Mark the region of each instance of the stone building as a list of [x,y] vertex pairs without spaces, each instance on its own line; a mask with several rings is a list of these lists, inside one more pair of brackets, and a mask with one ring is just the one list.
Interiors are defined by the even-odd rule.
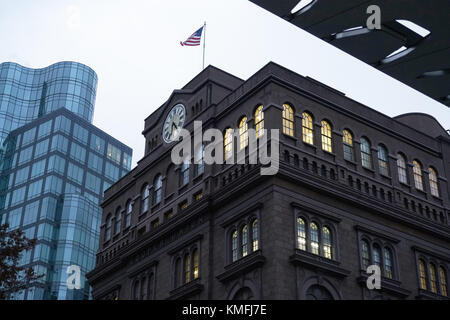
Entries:
[[[411,113],[392,118],[348,98],[342,93],[311,78],[302,76],[274,63],[270,63],[245,81],[212,66],[206,68],[180,90],[175,90],[164,104],[146,119],[143,134],[146,140],[145,156],[136,167],[105,192],[101,236],[95,269],[87,275],[96,299],[447,299],[450,262],[449,204],[450,136],[435,119],[425,114]],[[171,150],[175,143],[170,140],[173,123],[192,131],[194,120],[202,120],[203,129],[216,128],[224,132],[224,150],[247,148],[248,129],[280,129],[279,170],[276,175],[260,175],[260,164],[227,164],[183,163],[177,166],[171,162]],[[379,265],[381,272],[381,290],[368,290],[366,283],[368,265]],[[228,127],[238,130],[237,138],[229,148]]]

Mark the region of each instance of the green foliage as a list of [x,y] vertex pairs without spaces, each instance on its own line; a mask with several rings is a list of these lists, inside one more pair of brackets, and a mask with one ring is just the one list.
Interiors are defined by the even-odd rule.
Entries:
[[33,249],[36,244],[36,239],[29,239],[25,237],[23,232],[19,229],[13,230],[8,230],[9,225],[7,223],[0,226],[0,300],[7,299],[9,294],[19,291],[27,287],[29,283],[40,278],[41,276],[35,274],[34,270],[30,267],[18,266],[18,264],[22,254],[29,250]]

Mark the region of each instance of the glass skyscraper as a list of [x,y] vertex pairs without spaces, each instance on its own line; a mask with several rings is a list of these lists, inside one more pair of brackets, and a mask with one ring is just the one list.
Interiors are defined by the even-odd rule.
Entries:
[[[100,204],[105,190],[130,170],[132,150],[128,147],[91,124],[94,109],[97,81],[96,73],[87,66],[72,62],[61,62],[43,69],[29,69],[13,63],[0,63],[0,137],[1,141],[0,162],[0,223],[8,222],[11,229],[21,228],[28,238],[37,238],[38,242],[35,248],[23,255],[20,264],[33,267],[37,274],[45,275],[26,290],[14,294],[11,299],[88,299],[91,293],[84,275],[94,268],[99,237],[101,214]],[[67,289],[67,267],[71,265],[78,265],[81,271],[82,289]]]

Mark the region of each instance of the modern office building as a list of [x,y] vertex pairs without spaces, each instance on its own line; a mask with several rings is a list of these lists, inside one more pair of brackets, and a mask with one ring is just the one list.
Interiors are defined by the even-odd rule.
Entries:
[[[44,276],[26,290],[13,294],[10,299],[89,299],[90,289],[84,275],[93,268],[98,244],[101,209],[99,205],[103,197],[103,191],[130,170],[132,150],[106,133],[92,125],[97,78],[93,70],[81,64],[72,62],[62,62],[43,69],[28,69],[13,63],[0,64],[0,131],[3,138],[0,168],[0,223],[9,222],[10,229],[21,228],[28,238],[38,239],[36,247],[22,256],[20,264],[33,267],[36,273]],[[81,271],[81,289],[67,289],[67,267],[71,265],[78,265]]]
[[[428,115],[415,113],[389,117],[349,98],[344,94],[309,77],[304,77],[274,63],[270,63],[245,81],[209,65],[180,90],[175,90],[165,103],[146,119],[143,134],[146,140],[145,154],[136,167],[105,192],[99,249],[94,270],[87,275],[96,299],[448,299],[450,263],[450,176],[450,137],[437,120]],[[171,160],[173,126],[182,126],[192,132],[195,120],[202,121],[203,129],[215,128],[224,134],[223,146],[225,154],[242,149],[246,150],[246,164],[174,164]],[[249,129],[254,128],[261,145],[267,133],[267,144],[272,142],[272,128],[280,131],[278,172],[274,175],[260,175],[261,164],[249,164]],[[366,285],[368,265],[378,265],[381,272],[381,289],[370,290]],[[198,142],[192,142],[192,150],[202,150]],[[236,129],[237,137],[229,136],[230,128]]]

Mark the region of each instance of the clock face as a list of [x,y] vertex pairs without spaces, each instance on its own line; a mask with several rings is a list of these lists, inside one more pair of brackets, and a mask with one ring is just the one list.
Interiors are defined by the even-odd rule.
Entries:
[[172,142],[178,139],[179,131],[183,126],[186,118],[186,113],[184,105],[180,104],[176,104],[170,111],[166,118],[163,128],[163,133],[162,133],[164,141],[168,143]]

